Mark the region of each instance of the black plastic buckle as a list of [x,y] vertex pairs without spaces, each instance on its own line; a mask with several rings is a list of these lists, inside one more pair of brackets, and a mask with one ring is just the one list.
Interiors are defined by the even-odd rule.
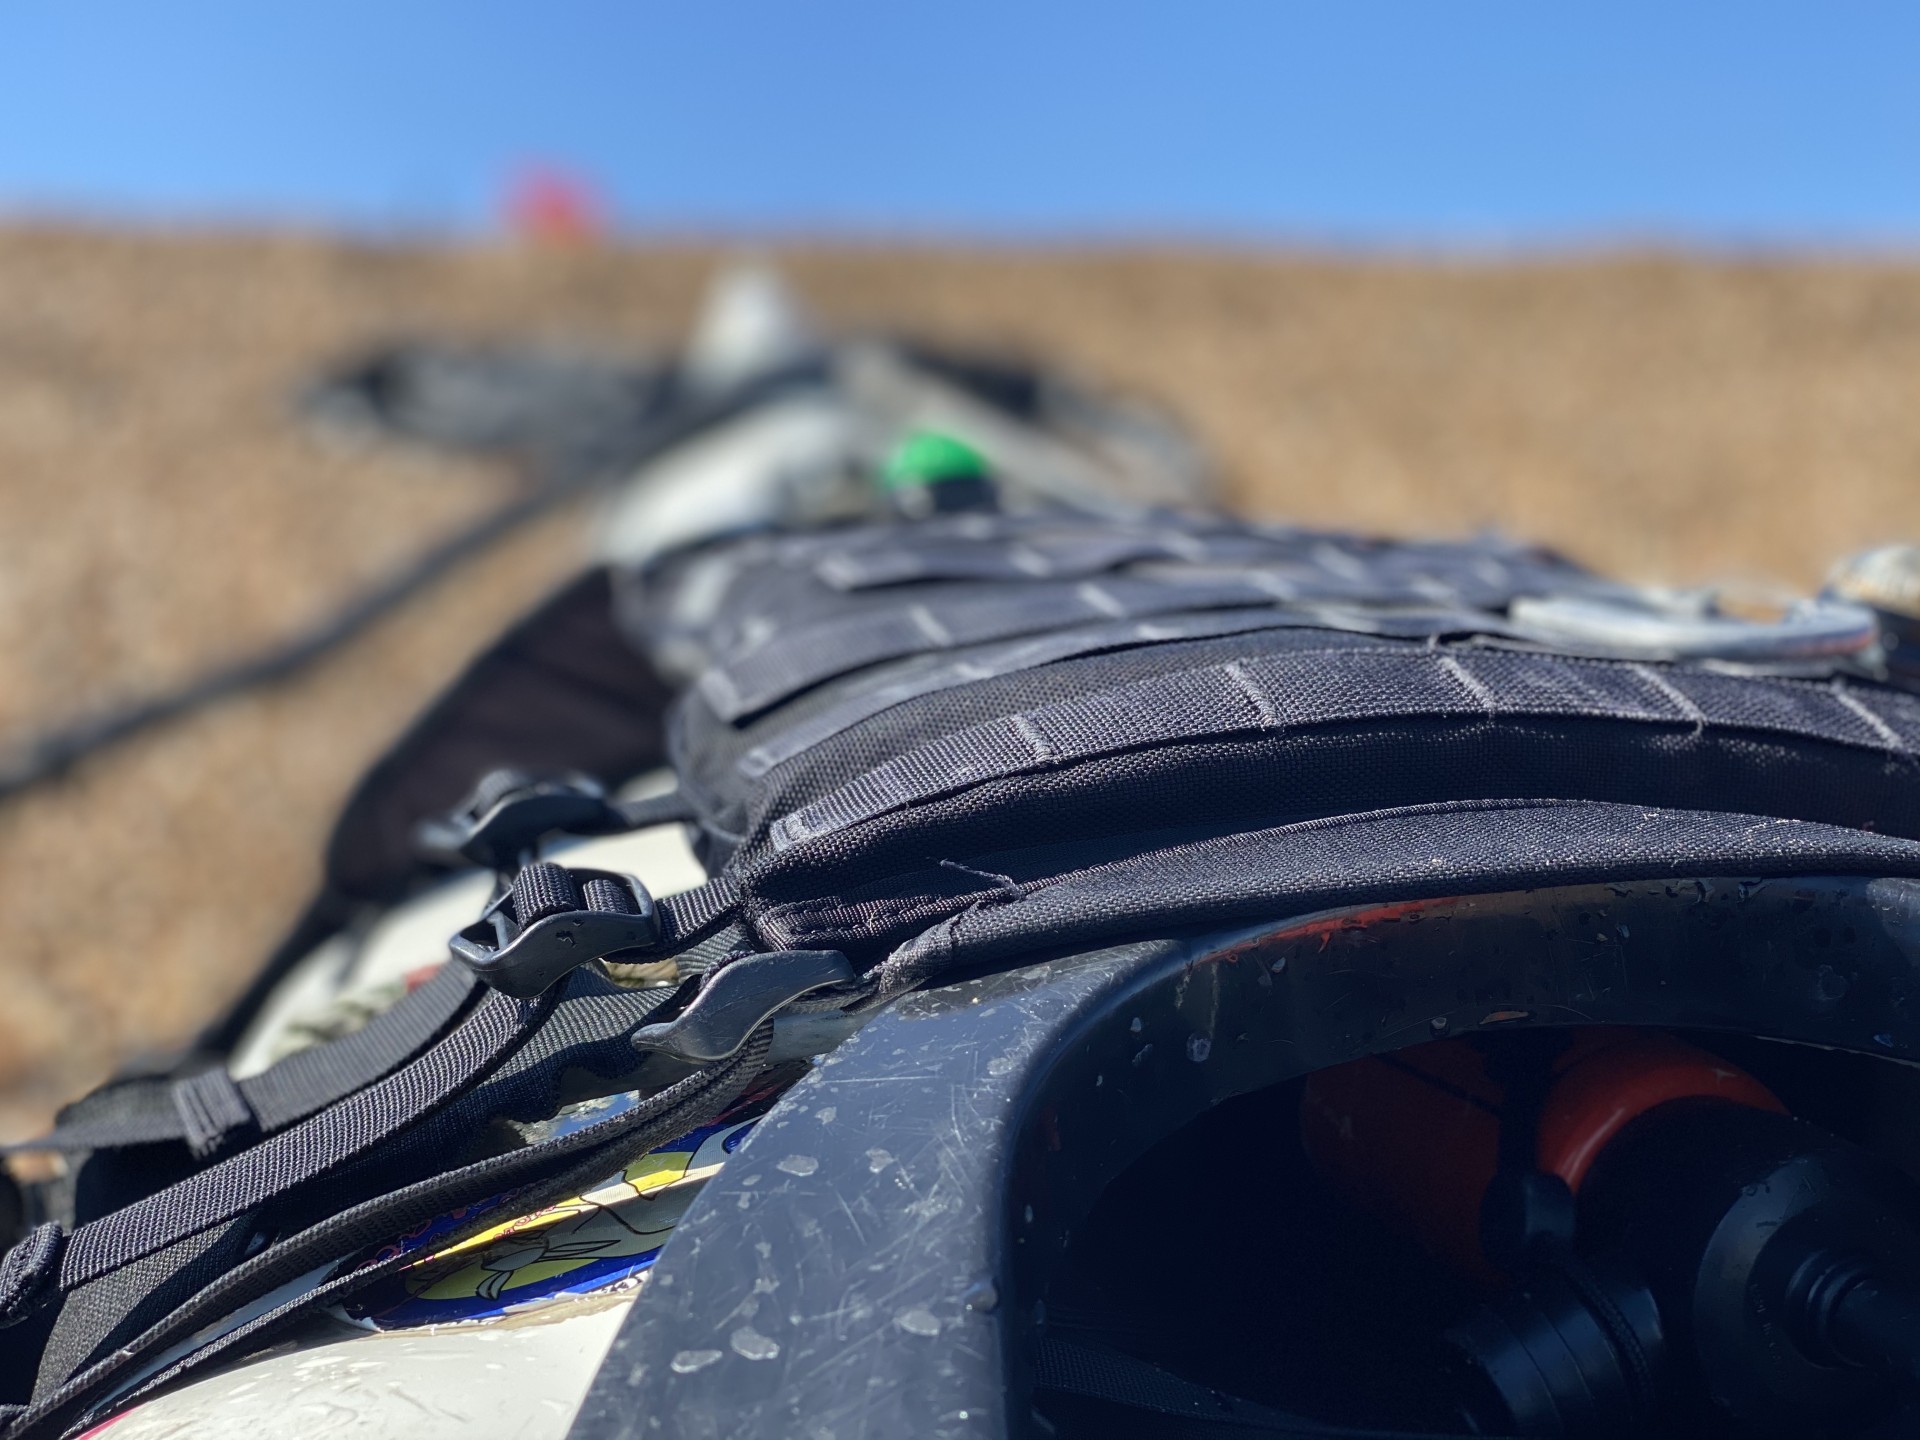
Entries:
[[533,850],[543,836],[557,832],[580,835],[618,833],[631,827],[627,818],[590,777],[574,775],[541,779],[510,771],[495,771],[486,776],[462,805],[446,816],[421,822],[414,833],[418,848],[435,859],[454,862],[462,859],[497,870],[510,869]]
[[827,986],[852,984],[857,978],[847,957],[838,951],[791,950],[752,956],[724,966],[705,978],[687,1009],[671,1021],[640,1027],[631,1038],[635,1049],[663,1053],[691,1063],[702,1064],[722,1060],[738,1052],[762,1023],[788,1004],[811,991]]
[[608,880],[620,885],[634,901],[634,913],[587,909],[566,910],[522,927],[512,918],[511,891],[503,889],[490,903],[481,918],[449,939],[450,951],[496,990],[517,998],[534,998],[578,966],[620,951],[653,949],[660,939],[660,922],[652,896],[635,878],[615,872],[580,868],[570,871],[577,881]]

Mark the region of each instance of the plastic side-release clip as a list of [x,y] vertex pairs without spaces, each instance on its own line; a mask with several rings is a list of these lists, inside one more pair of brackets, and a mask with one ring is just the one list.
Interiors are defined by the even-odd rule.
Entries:
[[686,1010],[670,1021],[641,1027],[631,1039],[636,1050],[661,1052],[692,1063],[711,1063],[736,1054],[763,1022],[800,996],[823,987],[854,984],[856,977],[848,957],[837,951],[789,950],[748,957],[724,966],[707,977]]
[[506,871],[530,854],[543,836],[557,832],[582,835],[618,833],[632,827],[622,811],[589,776],[573,774],[541,778],[511,768],[489,772],[460,806],[445,816],[423,821],[416,829],[415,842],[423,854],[443,864],[473,863]]
[[662,926],[652,897],[636,878],[618,873],[539,862],[522,868],[511,887],[497,896],[478,920],[449,939],[450,951],[492,987],[516,998],[533,998],[580,965],[624,951],[649,950],[658,944]]

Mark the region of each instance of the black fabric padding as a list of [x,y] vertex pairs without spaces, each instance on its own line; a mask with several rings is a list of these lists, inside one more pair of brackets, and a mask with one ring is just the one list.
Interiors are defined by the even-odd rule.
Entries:
[[1396,650],[1339,648],[1242,659],[1160,677],[992,720],[909,751],[779,820],[770,829],[771,844],[780,850],[980,784],[1131,750],[1267,732],[1295,737],[1309,731],[1410,720],[1495,726],[1511,718],[1575,718],[1658,726],[1702,736],[1748,732],[1853,747],[1896,758],[1912,772],[1914,743],[1920,740],[1920,701],[1888,692],[1869,700],[1835,684],[1731,677],[1673,667],[1665,675],[1647,665],[1462,648],[1445,650],[1410,647]]
[[984,964],[1026,951],[1099,945],[1121,938],[1290,916],[1347,904],[1604,881],[1723,875],[1851,874],[1920,876],[1920,841],[1780,818],[1575,801],[1520,799],[1453,803],[1333,817],[1149,850],[1098,866],[998,884],[977,875],[960,887],[952,870],[898,878],[894,895],[820,899],[769,911],[759,922],[770,943],[866,949],[902,944],[887,966],[934,973],[948,963]]
[[1184,640],[1281,629],[1309,630],[1346,629],[1359,633],[1414,636],[1487,633],[1499,629],[1485,616],[1429,610],[1391,615],[1335,614],[1326,606],[1313,611],[1281,611],[1270,607],[1172,615],[1152,619],[1073,628],[1003,645],[969,648],[950,658],[944,654],[889,668],[873,680],[841,687],[833,705],[783,724],[745,751],[734,764],[743,778],[754,781],[785,761],[898,705],[941,691],[1030,670],[1064,660]]
[[[426,873],[412,853],[415,823],[456,803],[487,770],[580,770],[612,783],[671,755],[681,788],[671,800],[625,807],[633,824],[695,817],[704,857],[726,862],[704,886],[659,901],[660,947],[690,977],[757,949],[840,949],[863,971],[858,1004],[873,1004],[966,967],[1381,901],[1622,880],[1839,874],[1920,877],[1920,698],[1868,679],[1858,664],[1786,658],[1772,672],[1563,656],[1523,642],[1505,607],[1526,594],[1608,595],[1607,585],[1553,556],[1487,541],[1415,546],[1173,515],[1118,527],[1084,517],[973,516],[726,541],[617,578],[595,571],[563,591],[481,658],[360,785],[331,840],[327,888],[295,940],[344,924],[354,904],[402,897]],[[193,1071],[103,1092],[63,1117],[63,1124],[160,1125],[220,1158],[166,1188],[7,1259],[25,1302],[59,1253],[53,1300],[8,1334],[52,1337],[38,1360],[33,1434],[81,1416],[128,1367],[291,1280],[445,1211],[511,1189],[526,1204],[628,1146],[685,1125],[760,1063],[757,1055],[706,1069],[638,1114],[500,1153],[486,1137],[552,1116],[563,1099],[635,1085],[634,1028],[689,990],[626,990],[582,968],[536,1002],[510,1001],[453,967],[365,1030],[239,1082]],[[518,919],[626,901],[619,887],[535,862],[511,885]],[[289,1317],[368,1278],[356,1271],[261,1315],[150,1383],[261,1341]],[[695,676],[669,716],[664,674]],[[1348,608],[1316,619],[1315,598]]]
[[959,593],[917,596],[824,619],[808,627],[774,633],[747,652],[709,669],[700,680],[700,692],[720,717],[733,722],[825,681],[886,660],[1103,621],[1271,603],[1274,594],[1245,579],[1180,585],[1150,582],[1116,580],[1017,587],[958,587]]
[[[1255,655],[1325,648],[1330,642],[1360,648],[1394,643],[1383,637],[1290,627],[1199,639],[1174,639],[1077,656],[925,693],[825,738],[758,776],[743,775],[736,762],[747,749],[791,724],[805,723],[869,682],[862,676],[797,697],[749,726],[736,728],[718,720],[696,692],[677,702],[670,719],[669,741],[683,792],[701,808],[701,826],[736,833],[741,848],[756,848],[779,818],[917,746],[996,718],[1202,665]],[[889,667],[870,678],[876,682],[897,671]]]
[[[706,577],[700,611],[709,676],[676,707],[670,741],[681,780],[763,946],[840,945],[865,963],[964,912],[960,932],[1045,911],[1053,931],[1023,930],[1006,945],[1045,946],[1085,924],[1206,923],[1224,902],[1210,890],[1211,850],[1173,847],[1148,910],[1107,907],[1082,876],[1132,861],[1151,835],[1190,834],[1201,848],[1361,813],[1460,809],[1460,884],[1478,883],[1470,832],[1516,804],[1589,824],[1609,813],[1673,816],[1674,841],[1663,851],[1652,834],[1608,831],[1622,866],[1686,867],[1686,846],[1733,869],[1777,863],[1767,846],[1722,843],[1686,815],[1757,815],[1813,827],[1824,839],[1791,849],[1789,864],[1909,864],[1895,837],[1920,837],[1920,698],[1832,668],[1743,669],[1559,655],[1516,641],[1501,608],[1519,594],[1607,594],[1607,586],[1555,557],[1488,544],[1407,545],[1169,521],[1172,539],[1000,518],[922,530],[879,527],[785,542],[745,542]],[[1188,610],[1192,630],[1117,618],[1185,586],[1228,611]],[[1354,629],[1319,628],[1283,603],[1289,586],[1351,599]],[[1307,896],[1252,887],[1253,906],[1308,903]],[[1270,587],[1268,608],[1232,596],[1250,584]],[[1511,856],[1502,882],[1524,883],[1526,858]],[[1203,559],[1245,551],[1210,579]],[[653,594],[661,614],[677,605],[668,584]],[[1490,866],[1503,852],[1491,833],[1481,857]],[[1280,559],[1245,569],[1266,546]]]
[[902,808],[742,867],[740,880],[753,911],[883,879],[888,875],[1026,844],[1064,843],[1183,825],[1252,829],[1339,814],[1461,800],[1565,798],[1677,809],[1760,813],[1908,836],[1920,834],[1920,801],[1908,761],[1885,753],[1838,745],[1581,719],[1507,720],[1460,718],[1339,726],[1298,735],[1264,734],[1127,751],[977,785],[935,801]]
[[33,1398],[39,1399],[58,1387],[71,1373],[100,1358],[155,1324],[177,1306],[182,1296],[215,1281],[241,1259],[254,1229],[244,1215],[187,1236],[153,1252],[139,1256],[75,1288],[66,1298],[43,1350]]
[[422,872],[413,848],[417,822],[450,809],[490,770],[509,767],[535,772],[579,771],[612,783],[664,762],[661,718],[671,694],[646,661],[628,644],[614,624],[609,575],[597,568],[567,586],[485,652],[370,771],[351,796],[327,846],[326,867],[331,884],[343,895],[365,900],[395,900]]

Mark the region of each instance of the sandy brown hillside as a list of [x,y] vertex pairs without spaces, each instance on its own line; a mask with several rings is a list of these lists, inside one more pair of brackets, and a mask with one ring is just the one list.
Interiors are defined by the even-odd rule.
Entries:
[[[1241,500],[1266,513],[1400,531],[1458,531],[1492,521],[1633,577],[1776,576],[1810,586],[1837,552],[1920,530],[1920,264],[1621,256],[1494,264],[1160,253],[878,252],[795,252],[784,261],[817,308],[836,321],[907,327],[1034,350],[1154,395],[1188,417],[1221,456]],[[0,230],[0,735],[167,683],[282,635],[501,493],[504,477],[423,454],[329,450],[288,421],[286,395],[318,362],[395,332],[558,336],[611,346],[668,342],[686,322],[712,257],[689,249],[572,254],[374,249],[312,239],[167,238]],[[570,566],[579,518],[561,517],[518,540],[311,677],[144,740],[0,812],[0,1131],[17,1132],[132,1049],[178,1040],[237,983],[306,889],[330,809],[383,740],[490,634]]]

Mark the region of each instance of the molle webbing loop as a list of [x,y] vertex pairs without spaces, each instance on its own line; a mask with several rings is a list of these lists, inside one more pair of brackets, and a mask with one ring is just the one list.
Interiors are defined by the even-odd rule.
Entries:
[[1910,767],[1920,731],[1920,700],[1890,691],[1830,683],[1728,676],[1705,670],[1460,647],[1443,650],[1411,647],[1401,650],[1343,648],[1253,658],[1177,673],[995,719],[918,746],[774,822],[769,837],[777,852],[970,787],[1117,753],[1262,732],[1280,733],[1399,720],[1475,721],[1541,717],[1584,719],[1705,731],[1748,731],[1880,752]]
[[369,1152],[480,1081],[525,1041],[551,1008],[551,1002],[520,1002],[489,993],[445,1039],[392,1075],[301,1122],[142,1201],[79,1227],[70,1239],[61,1263],[60,1289],[71,1290],[185,1238],[242,1215]]
[[850,681],[829,707],[779,728],[744,753],[735,766],[742,777],[751,781],[813,746],[904,702],[984,680],[1013,675],[1064,660],[1173,642],[1287,629],[1335,629],[1355,634],[1422,638],[1432,635],[1487,633],[1498,628],[1485,615],[1430,609],[1381,615],[1329,606],[1279,610],[1270,606],[1167,615],[1149,619],[1075,627],[994,647],[970,649],[963,658],[926,661],[884,670],[875,678]]
[[[439,1239],[452,1245],[498,1222],[504,1205],[525,1212],[577,1193],[649,1149],[715,1118],[763,1068],[771,1029],[763,1026],[751,1043],[728,1061],[697,1070],[659,1092],[580,1129],[434,1174],[347,1206],[332,1206],[321,1218],[238,1262],[161,1313],[159,1319],[113,1346],[44,1367],[32,1408],[4,1433],[7,1440],[39,1440],[68,1425],[101,1418],[87,1411],[131,1365],[331,1260],[343,1259],[461,1206],[480,1206]],[[251,1318],[141,1381],[124,1399],[136,1399],[192,1371],[260,1343],[290,1322],[335,1303],[419,1257],[398,1247],[380,1260],[338,1271]],[[631,995],[641,1013],[661,999]]]
[[700,681],[700,694],[721,718],[732,721],[755,714],[821,682],[883,661],[1096,622],[1273,603],[1274,593],[1245,580],[1171,585],[1153,582],[1112,580],[991,590],[934,603],[904,603],[831,617],[769,637],[750,650],[708,670]]
[[273,1134],[395,1071],[440,1036],[469,1005],[479,989],[474,978],[458,966],[447,966],[348,1037],[294,1053],[259,1074],[235,1080],[218,1068],[180,1079],[162,1078],[131,1080],[110,1085],[64,1109],[56,1129],[45,1137],[8,1147],[12,1151],[36,1150],[85,1151],[184,1139],[197,1157],[212,1156],[244,1138]]

